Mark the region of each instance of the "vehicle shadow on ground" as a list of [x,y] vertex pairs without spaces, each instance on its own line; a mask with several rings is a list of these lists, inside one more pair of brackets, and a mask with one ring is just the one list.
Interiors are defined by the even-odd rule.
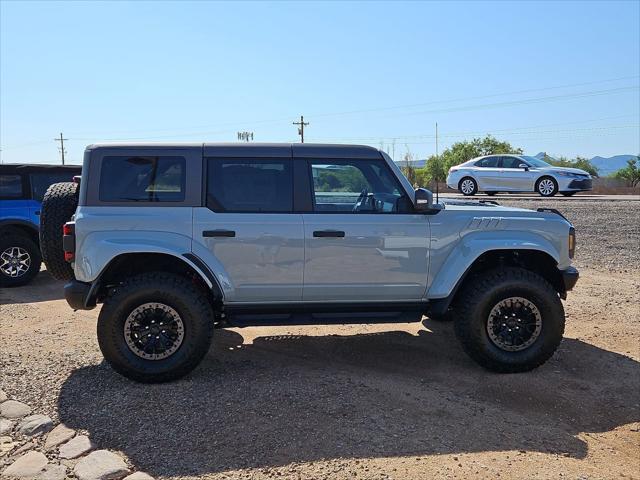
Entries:
[[35,303],[40,302],[63,299],[64,295],[63,287],[65,282],[56,280],[43,268],[34,279],[26,285],[18,287],[4,288],[0,288],[0,305],[9,304]]
[[640,419],[637,394],[640,389],[639,362],[574,339],[566,339],[554,358],[533,373],[502,376],[484,371],[465,356],[455,340],[450,324],[429,324],[416,335],[398,331],[353,336],[283,336],[259,337],[250,345],[243,344],[243,336],[232,331],[218,331],[213,346],[203,364],[182,381],[160,385],[139,385],[116,374],[106,363],[75,370],[64,383],[59,398],[59,419],[72,428],[87,430],[99,447],[120,450],[139,468],[155,476],[183,476],[335,458],[362,458],[514,450],[531,450],[585,458],[588,445],[576,436],[581,432],[604,432]]

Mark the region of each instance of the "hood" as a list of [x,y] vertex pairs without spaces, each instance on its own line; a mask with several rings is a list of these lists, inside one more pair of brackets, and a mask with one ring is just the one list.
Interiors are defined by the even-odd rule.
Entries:
[[590,175],[589,173],[581,169],[565,167],[561,167],[551,166],[552,167],[545,168],[543,169],[548,171],[563,172],[578,174],[583,175]]

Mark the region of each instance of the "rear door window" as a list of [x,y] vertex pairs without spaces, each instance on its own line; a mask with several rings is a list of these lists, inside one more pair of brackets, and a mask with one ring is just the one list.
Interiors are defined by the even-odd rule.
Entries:
[[209,158],[207,168],[207,207],[216,212],[255,213],[289,213],[293,211],[293,181],[292,164],[290,159],[267,158],[263,159],[239,159]]
[[105,202],[181,202],[185,200],[186,174],[186,161],[184,157],[174,156],[107,156],[102,159],[99,187],[99,200]]
[[32,198],[41,202],[49,186],[55,183],[64,182],[71,182],[73,179],[73,173],[60,172],[50,173],[42,172],[44,173],[34,173],[30,175],[31,184]]
[[0,199],[17,199],[22,198],[23,194],[22,179],[20,175],[0,175]]
[[480,161],[476,162],[476,166],[484,168],[497,168],[498,166],[499,157],[489,157],[487,158],[481,159]]

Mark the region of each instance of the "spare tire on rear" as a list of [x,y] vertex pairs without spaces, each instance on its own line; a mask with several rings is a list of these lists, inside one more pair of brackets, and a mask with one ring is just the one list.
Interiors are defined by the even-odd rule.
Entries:
[[75,277],[71,265],[64,258],[63,243],[63,225],[70,220],[77,207],[78,201],[78,184],[71,182],[64,182],[51,185],[45,193],[42,204],[40,223],[40,246],[43,260],[47,270],[53,277],[59,280],[70,280]]

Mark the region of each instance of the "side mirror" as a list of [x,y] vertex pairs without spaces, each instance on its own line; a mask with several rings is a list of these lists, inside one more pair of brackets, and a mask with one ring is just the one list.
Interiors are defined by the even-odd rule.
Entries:
[[519,165],[519,168],[523,168],[526,172],[527,171],[529,170],[529,166],[526,164],[523,163]]
[[432,192],[426,189],[422,188],[415,189],[414,207],[416,211],[427,211],[433,209],[433,196]]

